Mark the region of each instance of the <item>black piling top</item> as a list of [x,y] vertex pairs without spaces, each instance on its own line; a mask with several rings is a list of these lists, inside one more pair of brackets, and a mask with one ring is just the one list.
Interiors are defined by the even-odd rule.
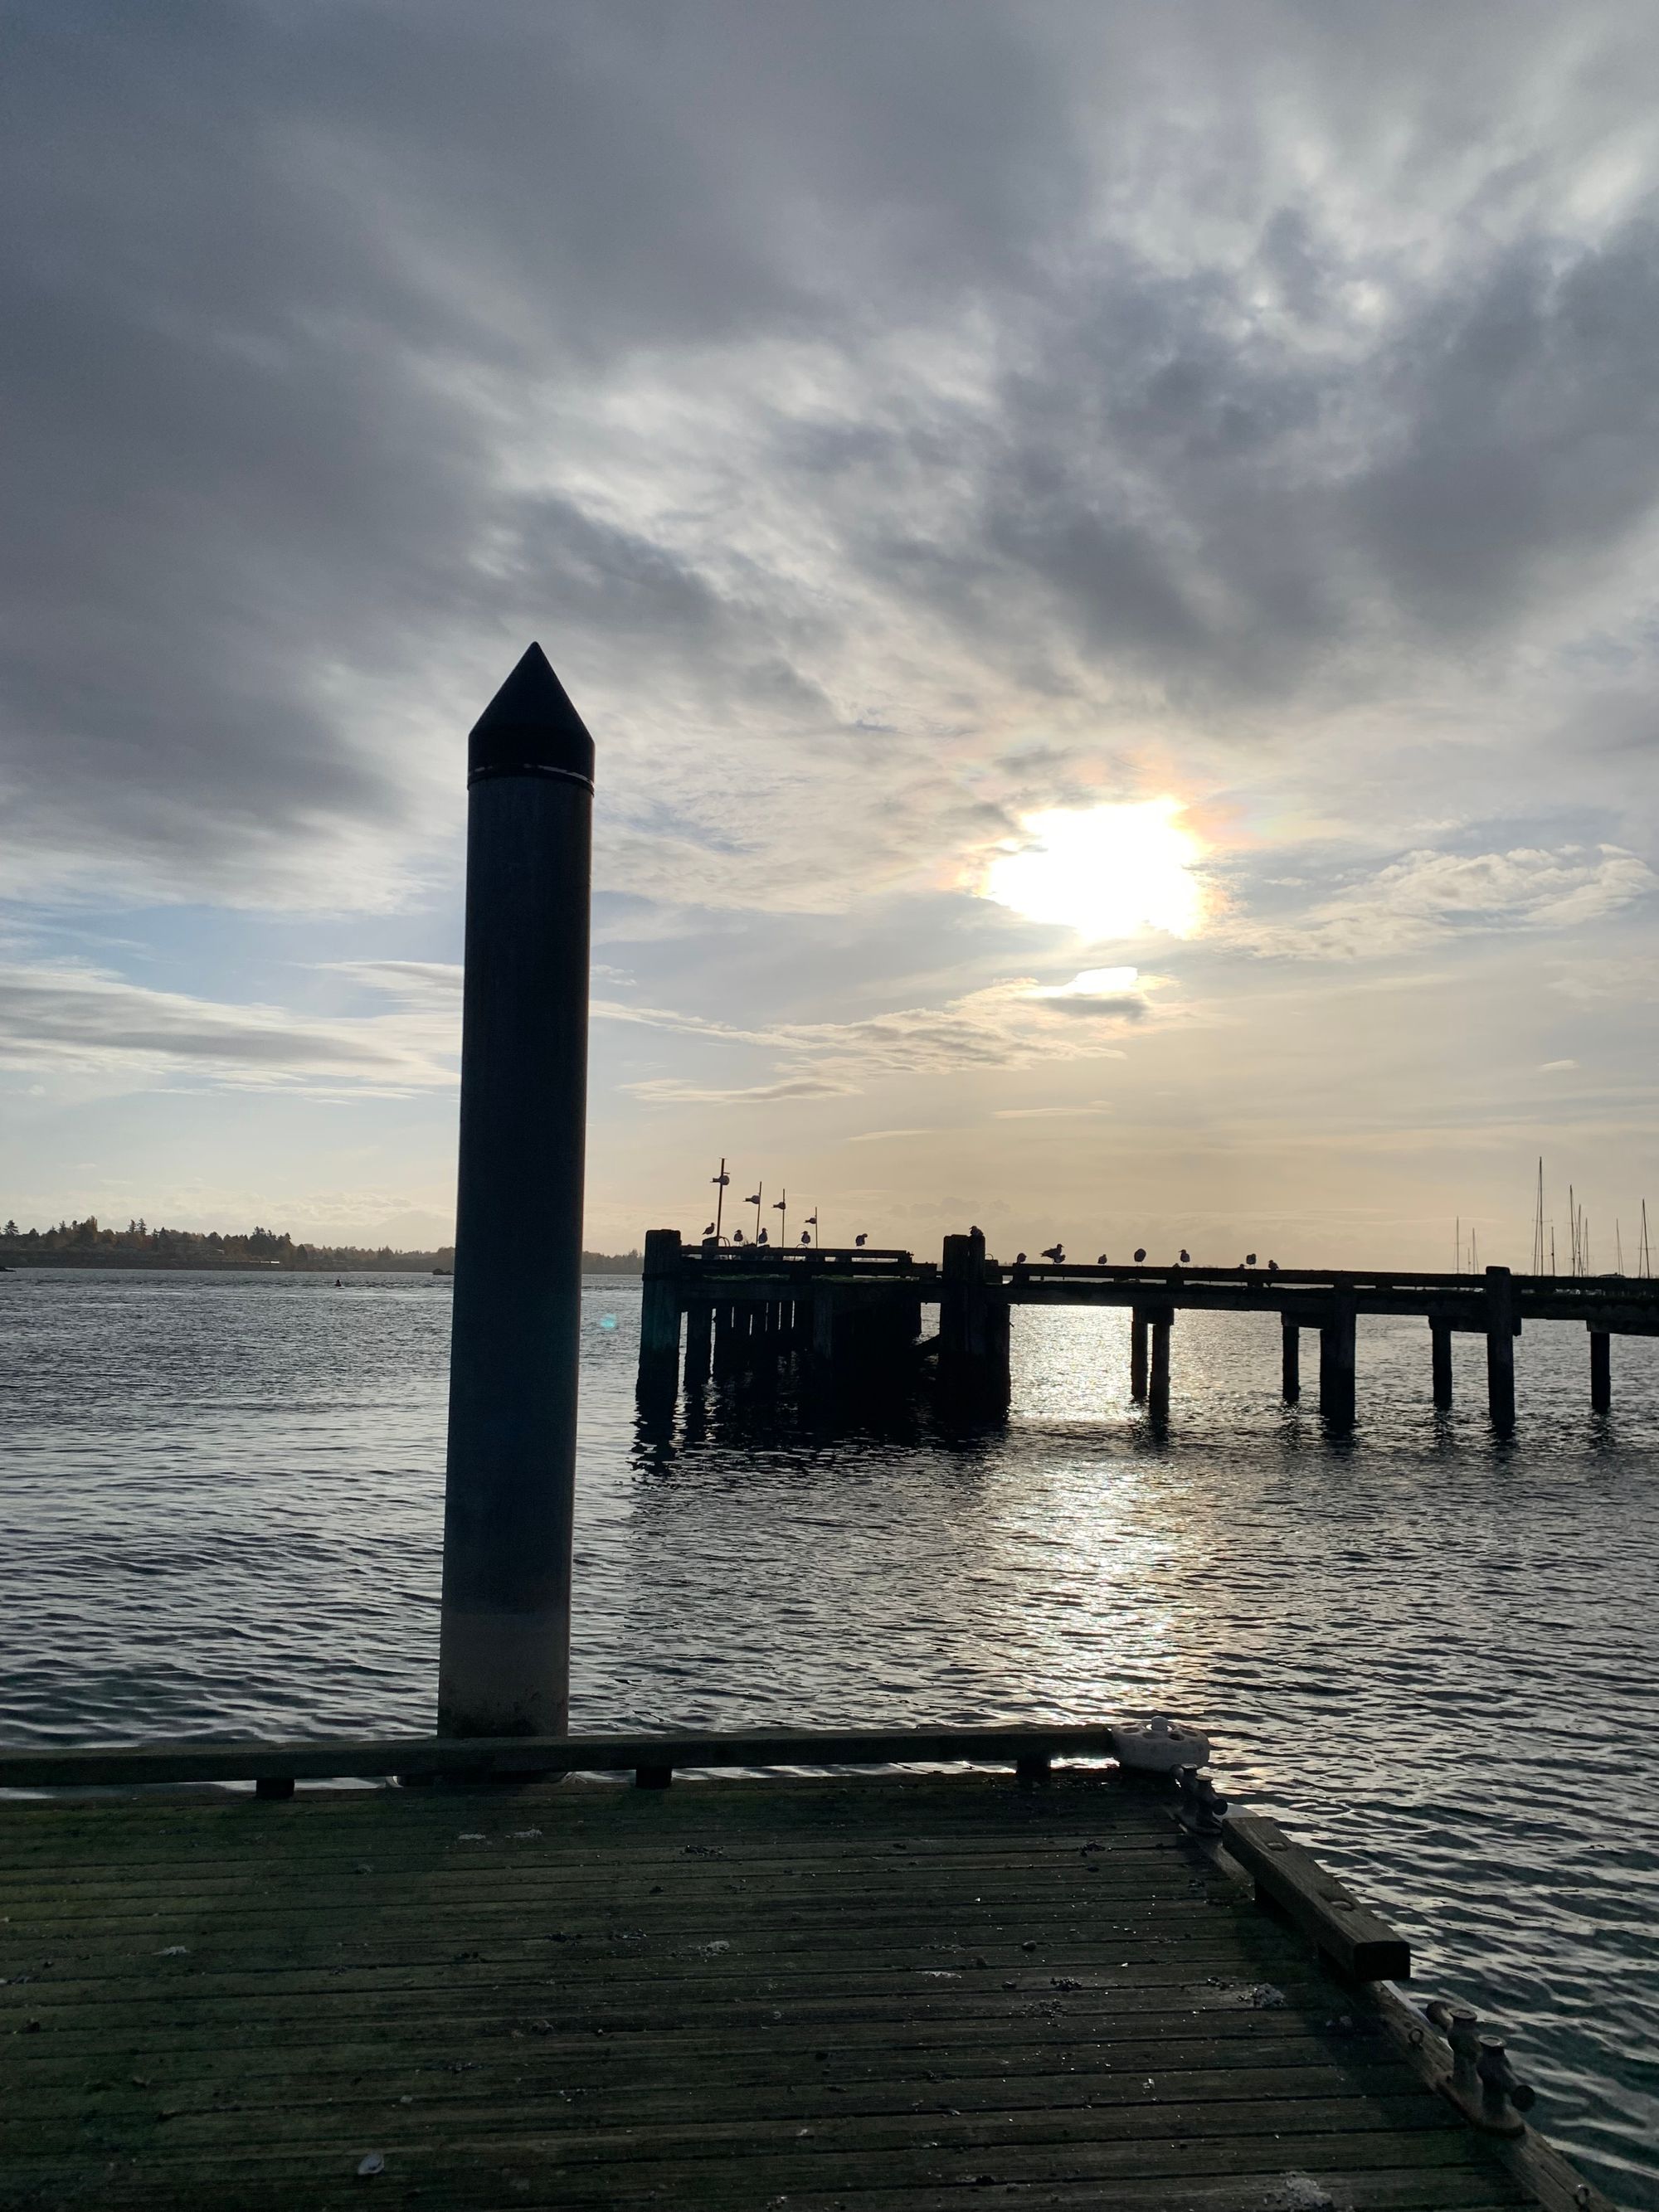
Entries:
[[594,772],[594,743],[538,643],[532,641],[473,727],[469,738],[469,784],[489,778],[523,775],[552,776],[575,781],[592,789]]

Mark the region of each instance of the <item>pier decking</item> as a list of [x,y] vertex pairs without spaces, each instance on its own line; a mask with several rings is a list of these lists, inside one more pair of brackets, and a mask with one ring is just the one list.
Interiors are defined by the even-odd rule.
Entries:
[[1600,2203],[1537,2136],[1511,2143],[1476,2131],[1430,2085],[1444,2053],[1397,2001],[1329,1979],[1309,1937],[1259,1908],[1215,1848],[1176,1825],[1170,1795],[1103,1768],[1066,1768],[1044,1783],[982,1772],[689,1781],[665,1790],[590,1779],[507,1790],[305,1791],[283,1803],[200,1795],[8,1804],[0,1809],[0,2033],[6,2050],[0,2205],[289,2209],[386,2202],[417,2207],[787,2207],[788,2212],[927,2212],[970,2203],[1229,2212]]
[[[1528,1321],[1573,1322],[1589,1332],[1591,1408],[1605,1414],[1612,1406],[1611,1338],[1659,1335],[1659,1282],[1647,1278],[1522,1275],[1496,1266],[1477,1275],[1428,1272],[1000,1261],[987,1255],[981,1232],[947,1237],[938,1264],[902,1251],[779,1249],[715,1243],[684,1248],[677,1231],[647,1234],[639,1374],[642,1397],[659,1401],[676,1387],[684,1317],[684,1379],[688,1389],[795,1358],[820,1382],[878,1377],[921,1352],[937,1357],[940,1398],[979,1411],[1007,1404],[1011,1310],[1017,1305],[1128,1308],[1131,1316],[1131,1391],[1156,1422],[1168,1419],[1174,1318],[1181,1311],[1273,1314],[1282,1327],[1278,1389],[1286,1403],[1301,1398],[1301,1334],[1313,1331],[1318,1340],[1318,1411],[1340,1427],[1354,1422],[1357,1324],[1365,1316],[1419,1316],[1429,1325],[1432,1401],[1442,1409],[1452,1404],[1451,1335],[1462,1331],[1486,1340],[1488,1413],[1500,1431],[1515,1425],[1514,1343]],[[938,1306],[938,1337],[922,1340],[922,1310]]]

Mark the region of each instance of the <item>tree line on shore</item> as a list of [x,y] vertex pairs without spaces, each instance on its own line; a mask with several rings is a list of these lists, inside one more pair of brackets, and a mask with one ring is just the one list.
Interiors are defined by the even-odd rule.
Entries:
[[[150,1227],[143,1219],[131,1219],[125,1230],[102,1225],[94,1215],[45,1229],[20,1230],[14,1218],[0,1227],[0,1266],[24,1265],[288,1269],[296,1271],[449,1271],[455,1262],[453,1245],[426,1251],[311,1243],[258,1226],[240,1234]],[[639,1273],[641,1255],[634,1250],[622,1255],[583,1252],[583,1273]]]

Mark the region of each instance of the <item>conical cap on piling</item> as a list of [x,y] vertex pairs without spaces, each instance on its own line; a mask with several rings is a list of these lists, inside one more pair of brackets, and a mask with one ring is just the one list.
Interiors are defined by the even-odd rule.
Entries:
[[483,775],[555,774],[575,776],[592,784],[594,769],[594,744],[538,642],[532,641],[472,728],[469,743],[469,782]]

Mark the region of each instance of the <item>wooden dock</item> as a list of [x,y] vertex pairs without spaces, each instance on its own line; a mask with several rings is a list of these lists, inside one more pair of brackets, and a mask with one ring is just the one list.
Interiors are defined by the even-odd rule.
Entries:
[[[1392,1993],[1334,1979],[1328,1954],[1363,1939],[1372,1918],[1327,1875],[1285,1892],[1304,1924],[1261,1909],[1224,1848],[1177,1825],[1173,1792],[1097,1765],[1043,1771],[1063,1731],[993,1740],[1027,1778],[979,1771],[699,1779],[641,1790],[613,1780],[422,1790],[305,1790],[281,1802],[202,1792],[9,1802],[0,1808],[0,2027],[7,2057],[0,2129],[0,2206],[231,2207],[246,2212],[384,2203],[417,2208],[787,2208],[787,2212],[926,2212],[982,2203],[1220,2212],[1601,2204],[1530,2129],[1511,2139],[1480,2132],[1434,2087],[1451,2063],[1436,2035]],[[657,1784],[700,1744],[648,1738],[612,1748]],[[54,1754],[6,1753],[8,1783],[49,1771]],[[262,1755],[246,1746],[224,1756],[251,1773]]]
[[[780,1249],[706,1242],[687,1248],[676,1231],[653,1231],[646,1237],[639,1377],[644,1403],[671,1402],[682,1371],[688,1391],[730,1376],[773,1375],[787,1361],[823,1387],[864,1388],[933,1359],[941,1403],[981,1413],[1006,1408],[1010,1388],[1010,1316],[1015,1305],[1127,1308],[1131,1317],[1130,1393],[1156,1424],[1168,1421],[1175,1319],[1179,1311],[1269,1314],[1280,1322],[1281,1351],[1275,1387],[1287,1404],[1301,1399],[1301,1337],[1310,1331],[1318,1342],[1317,1409],[1337,1428],[1356,1420],[1356,1341],[1364,1318],[1415,1316],[1427,1322],[1432,1402],[1442,1410],[1452,1405],[1451,1337],[1463,1332],[1485,1340],[1488,1414],[1500,1432],[1515,1426],[1515,1343],[1528,1322],[1573,1323],[1588,1332],[1589,1396],[1594,1413],[1611,1411],[1613,1336],[1659,1336],[1659,1282],[1646,1278],[1521,1275],[1495,1266],[1477,1275],[1420,1272],[997,1261],[978,1231],[947,1237],[937,1264],[904,1251]],[[924,1308],[938,1309],[937,1335],[924,1337]]]

